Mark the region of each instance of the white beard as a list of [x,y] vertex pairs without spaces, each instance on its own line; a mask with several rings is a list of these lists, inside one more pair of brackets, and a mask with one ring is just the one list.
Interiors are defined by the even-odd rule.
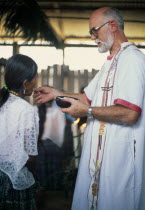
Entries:
[[109,33],[108,32],[108,37],[106,42],[103,42],[98,39],[97,39],[94,41],[98,44],[100,42],[102,46],[100,47],[98,47],[98,51],[101,53],[104,53],[111,49],[111,48],[113,44],[114,40],[113,36]]

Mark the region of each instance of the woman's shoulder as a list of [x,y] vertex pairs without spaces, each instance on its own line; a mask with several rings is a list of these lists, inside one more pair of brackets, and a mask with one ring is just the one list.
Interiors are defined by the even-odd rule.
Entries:
[[28,111],[32,112],[34,110],[33,105],[32,105],[25,100],[19,97],[10,95],[9,99],[9,103],[6,105],[10,106],[8,107],[15,110],[19,112],[23,111],[30,112]]

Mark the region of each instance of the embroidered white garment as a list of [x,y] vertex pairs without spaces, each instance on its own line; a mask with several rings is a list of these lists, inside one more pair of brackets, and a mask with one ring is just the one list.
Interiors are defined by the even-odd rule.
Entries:
[[[100,129],[100,122],[97,120],[93,120],[88,123],[84,138],[84,142],[78,174],[76,184],[72,206],[72,210],[132,210],[145,210],[145,201],[144,197],[145,191],[145,129],[145,82],[145,55],[141,52],[133,45],[130,43],[126,42],[121,45],[122,52],[117,61],[115,79],[113,83],[103,85],[105,81],[111,81],[111,71],[108,78],[108,74],[109,70],[114,60],[107,60],[104,66],[91,82],[85,90],[86,96],[91,102],[91,106],[102,106],[107,102],[106,106],[118,104],[123,105],[142,114],[136,124],[132,125],[109,123],[105,124],[104,130]],[[95,193],[94,186],[92,187],[96,163],[99,143],[99,135],[105,133],[104,140],[105,144],[103,151],[103,158],[102,158],[100,174],[98,182],[99,182],[98,199]],[[103,76],[102,70],[104,69],[105,71]],[[104,78],[106,73],[106,80]]]
[[25,165],[28,159],[28,154],[34,156],[38,154],[37,149],[37,142],[39,129],[38,118],[38,114],[34,111],[34,107],[30,104],[24,100],[17,96],[11,94],[6,102],[0,109],[0,170],[8,175],[13,185],[13,189],[22,190],[28,188],[35,183],[34,177],[31,172],[29,172]]

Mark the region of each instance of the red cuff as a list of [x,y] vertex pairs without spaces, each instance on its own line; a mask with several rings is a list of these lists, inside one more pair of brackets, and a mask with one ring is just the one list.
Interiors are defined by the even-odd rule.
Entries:
[[87,95],[85,93],[86,99],[86,100],[91,106],[92,101],[88,99]]
[[87,102],[91,105],[92,101],[90,100],[86,97]]
[[114,57],[111,56],[107,56],[107,60],[110,60]]
[[114,104],[117,104],[122,105],[136,111],[140,113],[141,113],[142,109],[138,106],[129,102],[122,99],[115,99],[114,102]]

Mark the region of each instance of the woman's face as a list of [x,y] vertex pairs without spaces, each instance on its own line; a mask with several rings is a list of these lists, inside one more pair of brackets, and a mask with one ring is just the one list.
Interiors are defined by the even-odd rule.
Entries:
[[24,95],[27,96],[31,96],[34,89],[36,88],[37,84],[38,74],[36,74],[36,76],[30,81],[26,81],[25,86],[25,88],[24,88],[26,92],[25,93]]

